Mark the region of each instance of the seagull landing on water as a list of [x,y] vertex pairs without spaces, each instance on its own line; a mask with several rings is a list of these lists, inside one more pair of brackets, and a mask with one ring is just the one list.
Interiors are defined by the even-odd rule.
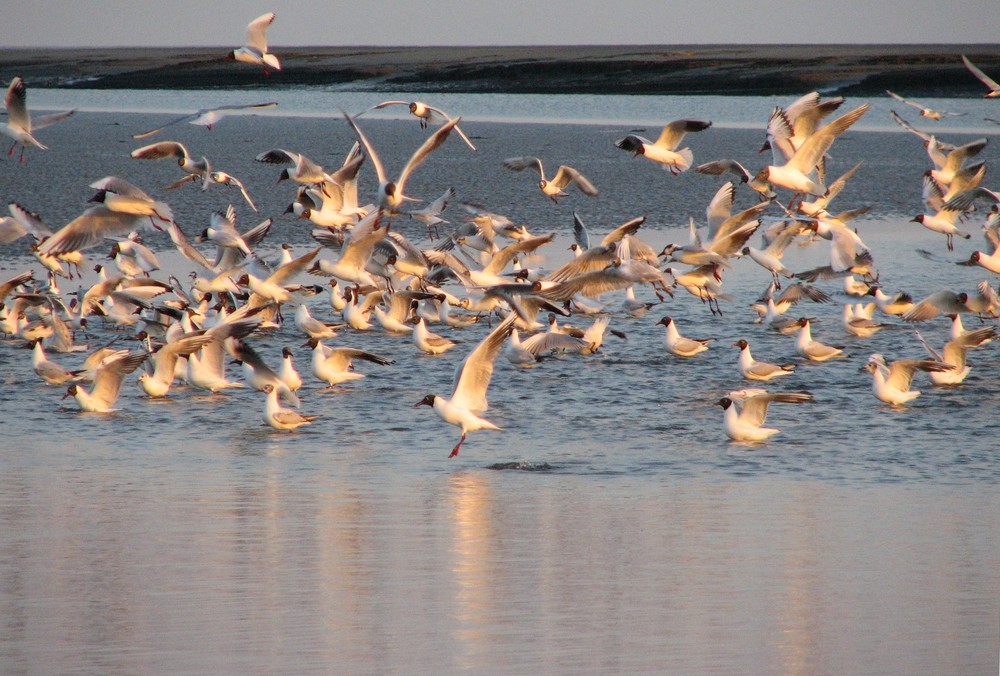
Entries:
[[763,389],[753,388],[732,392],[714,403],[724,409],[724,428],[727,436],[734,441],[755,443],[764,441],[781,431],[775,428],[769,428],[762,426],[766,420],[768,405],[773,402],[792,403],[805,403],[813,401],[813,395],[806,392],[767,392]]
[[494,361],[504,343],[514,328],[516,314],[512,313],[494,328],[461,363],[456,371],[452,396],[448,398],[430,393],[413,406],[418,407],[424,405],[432,407],[436,414],[446,422],[461,428],[461,437],[458,443],[452,450],[449,457],[456,457],[469,432],[486,429],[497,430],[501,428],[477,414],[487,410],[488,404],[486,393],[494,370]]

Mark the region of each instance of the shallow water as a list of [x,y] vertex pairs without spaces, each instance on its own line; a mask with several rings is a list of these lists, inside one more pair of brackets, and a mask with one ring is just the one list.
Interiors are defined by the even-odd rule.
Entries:
[[[472,433],[458,458],[446,458],[459,434],[416,402],[429,392],[447,393],[455,365],[485,332],[485,326],[452,333],[464,343],[442,357],[421,356],[407,339],[345,330],[334,342],[391,355],[395,366],[358,365],[366,379],[325,393],[308,374],[308,354],[291,324],[252,340],[268,362],[277,365],[282,346],[292,346],[304,376],[303,411],[323,416],[298,434],[275,433],[261,423],[262,396],[244,391],[211,397],[180,387],[167,401],[146,401],[131,377],[115,415],[80,414],[60,389],[39,384],[16,340],[0,344],[0,391],[6,434],[0,469],[0,665],[13,672],[431,672],[467,670],[497,672],[984,673],[997,665],[998,572],[997,348],[991,344],[973,354],[974,370],[962,387],[937,388],[918,376],[923,395],[908,409],[893,410],[875,401],[862,366],[873,351],[892,359],[925,355],[910,326],[897,321],[870,339],[848,338],[840,324],[840,302],[803,308],[820,340],[848,345],[848,360],[803,366],[772,389],[810,390],[817,400],[809,406],[773,405],[767,421],[783,431],[762,447],[728,443],[714,400],[740,386],[733,341],[746,337],[761,360],[796,361],[792,339],[761,328],[748,308],[770,279],[749,260],[740,260],[726,274],[722,319],[685,292],[636,320],[619,311],[620,295],[608,295],[615,330],[598,356],[549,360],[526,371],[498,359],[489,415],[505,431]],[[469,123],[479,153],[449,142],[414,174],[410,192],[431,198],[453,184],[462,196],[558,237],[531,266],[554,267],[568,258],[573,209],[599,234],[636,214],[649,217],[641,235],[655,247],[685,239],[688,217],[699,220],[721,180],[689,173],[673,177],[611,145],[626,128],[611,120],[594,126]],[[984,244],[979,233],[947,253],[943,238],[907,221],[920,210],[920,175],[928,160],[915,136],[851,131],[832,148],[831,176],[865,160],[836,207],[874,206],[857,228],[874,253],[885,287],[919,297],[944,287],[972,291],[985,272],[919,256],[917,248],[955,262]],[[167,118],[119,113],[83,113],[43,132],[48,152],[31,152],[24,167],[4,162],[4,193],[60,225],[80,212],[89,181],[118,174],[153,192],[179,176],[173,163],[130,160],[131,137]],[[237,202],[243,229],[269,215],[277,220],[263,251],[269,259],[286,240],[301,254],[313,246],[306,227],[281,214],[295,190],[273,184],[279,169],[251,161],[254,154],[275,146],[301,150],[330,165],[343,155],[350,138],[343,120],[261,117],[225,119],[213,132],[184,125],[164,134],[245,180],[262,209],[259,217]],[[593,200],[575,193],[555,206],[540,196],[529,177],[500,169],[500,159],[523,153],[573,163],[603,191]],[[720,128],[688,137],[697,162],[731,155],[753,167],[762,132]],[[209,213],[240,197],[215,186],[165,194],[189,236],[207,225]],[[391,173],[423,137],[415,121],[372,120],[364,124]],[[685,335],[718,338],[707,353],[686,361],[665,354],[658,318],[673,316]],[[21,242],[0,250],[0,278],[34,265]],[[785,260],[796,271],[826,262],[825,243],[789,250]],[[166,269],[184,280],[187,270],[159,233],[148,235]],[[940,318],[918,328],[933,344],[943,343],[949,324]],[[334,318],[324,295],[307,300],[316,316]],[[423,229],[401,219],[397,227],[419,242]],[[92,346],[116,334],[110,327],[94,326]],[[675,115],[714,117],[714,109],[700,108]],[[52,355],[60,364],[78,364],[79,355]],[[997,149],[991,143],[983,157],[995,165]],[[740,190],[738,205],[754,201]]]

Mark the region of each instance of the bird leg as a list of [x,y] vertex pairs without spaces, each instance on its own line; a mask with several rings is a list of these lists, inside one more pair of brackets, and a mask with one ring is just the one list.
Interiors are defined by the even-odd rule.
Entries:
[[451,458],[457,456],[462,445],[466,438],[466,434],[464,431],[461,438],[448,457]]

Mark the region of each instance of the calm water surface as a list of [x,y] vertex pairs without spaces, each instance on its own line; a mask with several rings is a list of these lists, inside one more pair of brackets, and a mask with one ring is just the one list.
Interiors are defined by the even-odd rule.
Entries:
[[[308,353],[293,326],[252,339],[267,361],[277,366],[282,346],[291,346],[306,380],[302,409],[323,417],[298,434],[278,434],[261,423],[262,397],[250,391],[212,397],[181,387],[167,401],[147,401],[130,377],[116,415],[81,414],[60,389],[40,384],[17,340],[0,343],[0,395],[6,436],[0,463],[0,672],[38,672],[357,672],[996,673],[1000,608],[998,464],[1000,393],[995,344],[973,353],[974,371],[961,388],[936,388],[918,377],[924,395],[903,411],[887,408],[871,397],[869,376],[857,370],[875,350],[891,358],[924,356],[911,327],[897,321],[871,339],[847,338],[840,322],[840,302],[804,308],[819,339],[848,345],[848,360],[800,367],[780,388],[814,392],[813,406],[774,406],[768,421],[783,431],[762,447],[728,443],[714,400],[740,386],[733,341],[747,337],[762,360],[796,361],[791,338],[764,330],[748,308],[770,277],[746,259],[726,273],[725,317],[717,318],[685,291],[640,319],[626,317],[615,294],[606,298],[621,338],[609,336],[599,355],[551,360],[525,371],[498,359],[489,414],[505,431],[473,433],[457,459],[446,458],[458,432],[415,403],[429,392],[448,393],[454,366],[487,330],[481,326],[454,333],[464,344],[440,358],[420,355],[407,339],[344,330],[334,343],[371,349],[397,359],[394,367],[357,366],[368,378],[327,393],[308,374]],[[486,120],[467,125],[481,151],[448,144],[413,176],[412,193],[432,197],[454,184],[459,194],[558,237],[531,265],[553,268],[568,259],[573,209],[599,234],[633,215],[648,215],[642,237],[656,247],[685,239],[688,217],[700,220],[719,180],[689,173],[674,178],[612,147],[626,120],[648,119],[630,109],[592,125],[500,124]],[[928,161],[915,136],[861,131],[847,135],[833,147],[831,175],[865,161],[837,207],[874,206],[857,228],[872,249],[886,287],[921,296],[944,287],[972,291],[985,271],[952,264],[983,245],[977,215],[967,226],[977,235],[949,254],[942,238],[907,220],[920,211],[920,175]],[[111,173],[154,191],[178,177],[173,164],[129,160],[133,134],[166,119],[142,114],[84,112],[44,134],[51,151],[31,153],[23,168],[5,161],[3,193],[60,225],[80,212],[89,182]],[[307,228],[280,214],[295,192],[252,156],[273,146],[297,149],[332,165],[350,142],[346,125],[331,118],[228,118],[211,133],[184,124],[169,136],[246,181],[265,215],[277,218],[264,257],[289,241],[300,254],[312,247]],[[503,157],[531,153],[581,167],[603,190],[593,201],[576,194],[557,205],[544,201],[527,177],[498,168]],[[721,127],[688,139],[698,162],[730,155],[756,168],[761,131]],[[388,167],[399,167],[423,136],[414,121],[372,120],[365,125]],[[207,225],[209,212],[239,197],[214,188],[165,194],[190,235]],[[665,354],[658,318],[670,314],[687,336],[719,338],[707,353],[688,361]],[[21,241],[0,250],[0,278],[36,265]],[[785,254],[793,270],[823,264],[827,254],[822,243]],[[155,232],[146,240],[160,252],[164,270],[185,278],[188,268]],[[678,115],[718,118],[712,101],[670,102]],[[918,327],[932,343],[944,343],[949,323],[938,319]],[[510,97],[520,120],[535,117],[537,97]],[[145,93],[120,109],[152,110],[166,93]],[[324,295],[306,300],[316,316],[335,319]],[[117,335],[111,327],[94,326],[91,346]],[[382,96],[352,94],[351,110],[376,103]],[[423,242],[423,231],[403,219],[398,228]],[[962,102],[980,117],[992,115],[984,102]],[[259,219],[237,202],[244,230]],[[80,355],[51,355],[66,366],[79,363]],[[995,167],[998,148],[989,145],[983,156]]]

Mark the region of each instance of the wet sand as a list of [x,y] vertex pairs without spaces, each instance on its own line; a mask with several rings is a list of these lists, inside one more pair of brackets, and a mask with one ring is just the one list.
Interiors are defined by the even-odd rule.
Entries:
[[259,68],[225,60],[226,48],[9,50],[0,55],[0,75],[4,81],[19,74],[34,86],[106,88],[244,88],[309,85],[360,91],[423,91],[430,92],[790,95],[812,90],[855,96],[881,94],[887,87],[914,96],[964,97],[982,95],[984,88],[960,62],[963,52],[988,73],[1000,74],[1000,49],[989,45],[646,45],[642,46],[477,47],[272,47],[283,63],[283,70],[266,77]]

